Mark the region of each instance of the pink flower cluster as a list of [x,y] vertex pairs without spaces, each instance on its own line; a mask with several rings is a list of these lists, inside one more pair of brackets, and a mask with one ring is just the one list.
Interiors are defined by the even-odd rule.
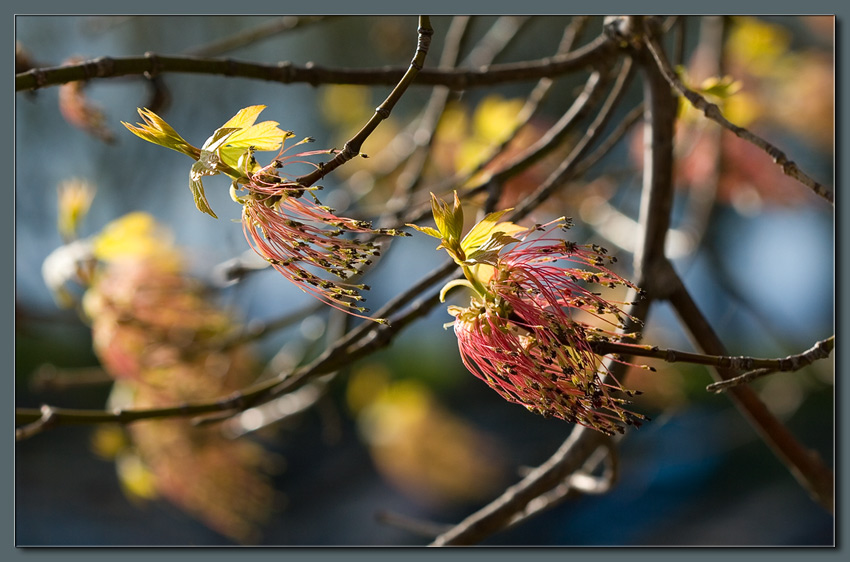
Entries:
[[[243,204],[243,231],[252,248],[290,281],[335,308],[360,316],[369,310],[355,303],[364,299],[359,292],[368,289],[368,285],[345,282],[381,252],[374,242],[345,237],[350,234],[362,234],[396,236],[408,236],[405,232],[395,229],[373,228],[370,222],[336,216],[333,210],[319,203],[312,191],[299,184],[277,175],[277,171],[284,163],[279,159],[249,175],[249,182],[241,186],[248,194],[237,199]],[[314,151],[297,154],[292,157],[307,156],[328,151]],[[320,270],[330,274],[334,277],[320,276],[310,270]],[[312,200],[302,196],[308,192]]]
[[[631,396],[633,392],[625,391],[616,380],[603,381],[600,375],[601,359],[594,351],[592,342],[612,338],[624,320],[624,314],[617,304],[607,300],[590,288],[595,285],[611,288],[621,286],[633,287],[630,283],[604,267],[607,252],[598,246],[580,246],[567,241],[553,239],[524,240],[504,249],[495,262],[492,276],[486,284],[487,298],[473,300],[469,308],[451,307],[450,312],[456,316],[454,328],[465,367],[509,401],[523,405],[534,412],[590,427],[608,434],[622,433],[625,425],[639,426],[644,418],[623,408],[628,401],[620,395]],[[588,321],[604,326],[595,328]]]

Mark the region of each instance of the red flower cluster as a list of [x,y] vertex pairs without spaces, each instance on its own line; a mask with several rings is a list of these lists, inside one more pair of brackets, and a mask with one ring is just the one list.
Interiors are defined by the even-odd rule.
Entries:
[[[624,315],[618,306],[586,287],[595,283],[611,287],[631,284],[604,267],[605,250],[596,246],[579,246],[566,241],[552,240],[523,241],[504,251],[497,261],[492,276],[486,286],[492,298],[474,299],[469,308],[449,310],[456,316],[454,328],[465,367],[509,401],[524,405],[531,411],[587,426],[608,434],[623,431],[623,425],[640,425],[642,417],[624,409],[625,399],[617,396],[617,392],[632,393],[624,390],[617,381],[603,382],[599,374],[602,359],[593,350],[592,341],[613,337]],[[582,311],[607,324],[608,328],[593,327],[578,317]]]
[[[318,164],[302,158],[335,152],[327,150],[308,151],[284,156],[289,150],[313,139],[306,138],[284,149],[284,142],[295,135],[291,132],[281,130],[275,121],[255,122],[265,105],[245,107],[214,132],[200,148],[191,145],[160,117],[148,109],[139,109],[143,122],[135,125],[122,123],[133,133],[143,139],[190,156],[195,161],[190,172],[190,188],[198,210],[217,218],[206,199],[203,177],[225,174],[232,179],[231,197],[243,206],[242,221],[246,238],[255,251],[288,279],[305,291],[334,307],[360,317],[367,309],[356,304],[364,298],[358,292],[369,288],[365,285],[347,283],[319,276],[304,268],[322,270],[343,281],[358,273],[379,251],[375,243],[345,238],[346,234],[361,235],[408,236],[405,232],[395,229],[374,229],[369,222],[335,216],[333,210],[320,204],[312,191],[320,188],[306,186],[279,175],[279,169],[288,164],[299,163],[319,168]],[[259,166],[253,152],[278,150],[277,158],[266,166]],[[302,199],[305,192],[313,196],[313,202]]]
[[455,286],[466,286],[475,292],[468,307],[449,306],[448,312],[456,318],[453,323],[463,362],[468,369],[506,399],[545,416],[553,416],[610,434],[623,431],[623,425],[639,425],[644,417],[625,409],[626,399],[617,395],[634,396],[634,392],[627,391],[611,376],[603,377],[604,369],[601,358],[594,349],[594,343],[619,337],[627,317],[617,304],[591,289],[596,286],[612,289],[620,285],[637,291],[635,286],[606,267],[616,259],[608,256],[605,249],[595,245],[581,246],[557,237],[530,237],[535,233],[569,228],[569,222],[564,218],[530,229],[499,220],[508,210],[488,214],[461,238],[464,221],[462,207],[456,193],[452,206],[432,195],[432,210],[437,228],[408,225],[441,241],[438,249],[445,249],[463,270],[466,279],[449,282],[441,296]]
[[[256,252],[289,280],[333,307],[359,316],[369,310],[355,303],[364,299],[358,291],[369,289],[368,285],[348,283],[344,281],[359,272],[361,267],[370,264],[372,258],[379,255],[379,249],[373,242],[346,238],[345,234],[363,234],[397,236],[408,236],[405,232],[395,229],[373,228],[370,222],[340,217],[334,214],[334,210],[319,203],[312,191],[299,184],[278,175],[277,170],[285,164],[280,158],[248,175],[249,181],[241,186],[248,193],[242,197],[234,195],[234,199],[243,204],[242,224],[246,239]],[[332,279],[318,276],[306,268],[322,270],[338,278]],[[328,151],[312,151],[293,155],[292,158],[314,155]],[[312,196],[312,200],[302,197],[306,191]]]

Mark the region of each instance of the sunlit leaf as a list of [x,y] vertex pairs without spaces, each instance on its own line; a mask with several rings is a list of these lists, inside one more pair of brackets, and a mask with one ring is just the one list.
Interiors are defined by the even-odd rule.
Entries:
[[244,149],[251,147],[258,151],[263,151],[278,150],[284,139],[293,136],[292,132],[282,130],[277,127],[278,123],[274,121],[265,121],[248,128],[243,129],[231,136],[227,144],[230,147]]
[[501,217],[512,209],[506,209],[488,214],[485,218],[478,222],[467,234],[461,242],[461,248],[467,253],[474,251],[483,243],[487,240]]
[[436,238],[441,239],[442,237],[441,233],[437,230],[431,227],[421,227],[414,224],[406,224],[406,225],[419,231],[423,233]]
[[222,126],[222,128],[233,128],[238,129],[251,127],[255,123],[258,116],[266,107],[265,105],[254,105],[242,109],[235,115],[225,123]]
[[94,240],[93,249],[94,256],[100,261],[109,262],[116,260],[152,256],[164,257],[172,252],[172,242],[167,233],[159,228],[154,218],[149,214],[141,212],[134,212],[126,215],[109,223]]
[[199,157],[200,150],[187,142],[169,125],[160,117],[150,110],[143,108],[138,108],[138,111],[144,122],[133,125],[122,121],[121,123],[134,134],[147,141],[185,154],[195,159]]
[[463,211],[456,193],[454,195],[454,204],[450,207],[448,203],[438,198],[432,192],[431,197],[431,203],[433,216],[438,229],[448,247],[453,247],[459,242],[463,227]]
[[210,170],[204,163],[199,161],[193,165],[190,174],[190,188],[197,208],[200,211],[208,214],[215,218],[218,218],[211,208],[205,195],[203,184],[201,179],[203,176],[214,175]]
[[472,251],[465,252],[466,258],[465,263],[469,264],[480,263],[495,263],[498,257],[499,252],[506,246],[519,241],[518,239],[503,232],[499,231],[493,231],[486,240]]
[[722,77],[712,76],[703,81],[699,88],[702,93],[721,99],[726,99],[738,92],[742,86],[741,82],[736,80],[732,77],[727,75]]
[[201,150],[204,151],[215,152],[225,144],[233,134],[240,130],[238,128],[230,127],[221,127],[214,132],[205,142]]

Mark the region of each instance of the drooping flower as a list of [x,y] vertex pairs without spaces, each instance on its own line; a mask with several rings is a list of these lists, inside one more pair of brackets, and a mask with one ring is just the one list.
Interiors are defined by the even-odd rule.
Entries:
[[[183,271],[184,257],[172,241],[170,234],[147,213],[131,213],[110,223],[94,238],[75,241],[73,257],[80,258],[84,248],[95,265],[90,273],[77,279],[84,285],[83,310],[91,325],[94,350],[104,370],[114,381],[109,407],[139,409],[171,407],[188,402],[217,400],[229,396],[255,382],[260,363],[248,346],[231,344],[240,330],[238,320],[229,312],[217,306],[206,287]],[[135,501],[164,498],[218,532],[240,542],[252,542],[274,506],[275,491],[269,474],[274,458],[254,441],[226,437],[218,425],[197,426],[185,418],[143,420],[126,427],[103,428],[95,435],[100,453],[114,459],[124,491]]]
[[[381,253],[373,242],[354,239],[345,235],[355,234],[403,236],[404,232],[394,229],[375,229],[369,222],[336,216],[331,208],[321,205],[312,192],[297,183],[279,175],[278,170],[289,162],[280,155],[273,163],[264,167],[246,168],[247,182],[232,189],[232,198],[243,205],[242,224],[246,238],[253,249],[289,280],[329,305],[360,317],[367,309],[356,304],[364,299],[359,291],[368,289],[368,285],[346,282]],[[297,154],[287,158],[299,158],[328,152],[324,151],[311,151]],[[316,275],[315,270],[324,271],[334,277]],[[248,159],[254,158],[249,151]],[[306,191],[310,197],[303,197]]]
[[643,417],[626,409],[627,397],[633,395],[612,378],[602,380],[602,358],[594,352],[593,342],[616,337],[626,318],[618,303],[607,300],[594,287],[634,286],[607,268],[605,263],[615,261],[599,246],[581,246],[551,235],[551,231],[570,227],[565,219],[528,229],[497,221],[506,211],[491,214],[479,223],[461,240],[462,210],[456,197],[453,209],[433,198],[437,229],[418,229],[441,238],[441,244],[464,270],[466,279],[450,282],[441,294],[460,284],[474,290],[468,307],[450,306],[449,313],[455,317],[453,324],[462,359],[467,369],[509,401],[520,404],[538,414],[556,417],[610,434],[623,431],[624,425],[640,425]]
[[[138,110],[145,122],[136,126],[123,124],[137,136],[188,155],[197,161],[192,167],[190,187],[199,210],[216,217],[205,196],[202,177],[223,173],[232,179],[231,198],[243,205],[242,224],[247,241],[260,256],[301,289],[334,307],[363,318],[368,309],[356,304],[364,299],[359,291],[368,289],[367,285],[345,281],[359,272],[380,251],[373,242],[354,239],[356,235],[407,236],[402,230],[373,228],[370,222],[337,216],[331,208],[321,205],[314,192],[321,188],[305,186],[280,174],[280,169],[289,164],[298,163],[320,167],[304,158],[334,152],[330,150],[315,150],[286,155],[290,149],[313,140],[307,138],[285,149],[285,141],[295,135],[277,128],[278,123],[270,121],[255,124],[256,118],[265,106],[252,106],[242,110],[221,127],[198,149],[188,143],[157,115],[148,110]],[[269,165],[261,166],[254,156],[255,151],[279,150],[277,156]],[[329,275],[319,276],[313,271],[323,271]]]

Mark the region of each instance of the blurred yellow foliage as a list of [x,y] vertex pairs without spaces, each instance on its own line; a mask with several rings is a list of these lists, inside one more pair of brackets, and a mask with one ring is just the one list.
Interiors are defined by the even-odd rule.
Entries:
[[753,17],[735,17],[729,35],[726,46],[730,55],[740,60],[752,74],[763,77],[774,73],[781,58],[789,49],[791,36],[789,32],[781,26],[769,23]]
[[[141,409],[169,407],[191,401],[217,400],[241,389],[255,380],[258,367],[251,350],[243,345],[225,345],[240,329],[235,317],[212,302],[203,285],[182,272],[183,255],[173,244],[171,234],[148,214],[136,212],[112,221],[94,239],[93,250],[100,263],[83,298],[83,309],[91,320],[93,347],[104,369],[115,380],[108,407]],[[253,442],[225,437],[218,425],[196,426],[188,419],[141,420],[125,428],[102,428],[93,436],[92,447],[99,456],[114,459],[123,490],[133,502],[163,497],[224,535],[244,543],[254,540],[275,503],[275,491],[269,479],[271,456]]]
[[146,501],[155,499],[159,496],[157,489],[156,477],[147,467],[139,456],[135,454],[127,452],[123,452],[116,457],[116,467],[119,477],[119,479],[126,496],[133,501]]
[[407,495],[425,504],[440,505],[480,500],[495,492],[505,479],[505,461],[493,439],[443,407],[426,386],[415,380],[392,381],[388,372],[380,365],[366,365],[355,372],[351,378],[347,395],[349,406],[357,415],[358,425],[377,469],[385,478]]
[[87,181],[75,178],[61,182],[58,189],[58,229],[60,234],[66,241],[76,237],[78,227],[90,208],[95,192],[94,187]]
[[470,117],[466,109],[458,103],[450,105],[438,125],[437,132],[440,142],[455,145],[450,154],[454,171],[461,172],[471,170],[487,157],[491,148],[507,140],[513,133],[517,125],[517,117],[523,105],[523,101],[519,99],[507,99],[495,93],[485,97],[475,108]]
[[497,95],[488,95],[477,105],[473,118],[474,136],[493,143],[499,143],[505,141],[517,126],[517,117],[524,104],[522,99],[507,99]]
[[164,265],[174,266],[178,258],[171,235],[159,226],[151,215],[141,212],[133,212],[109,223],[94,240],[94,254],[97,259],[104,262],[109,262],[127,260],[136,260],[156,257]]
[[369,88],[355,85],[329,85],[321,90],[319,105],[323,117],[331,125],[342,127],[347,131],[363,125],[371,116],[373,112],[371,105],[371,97]]

